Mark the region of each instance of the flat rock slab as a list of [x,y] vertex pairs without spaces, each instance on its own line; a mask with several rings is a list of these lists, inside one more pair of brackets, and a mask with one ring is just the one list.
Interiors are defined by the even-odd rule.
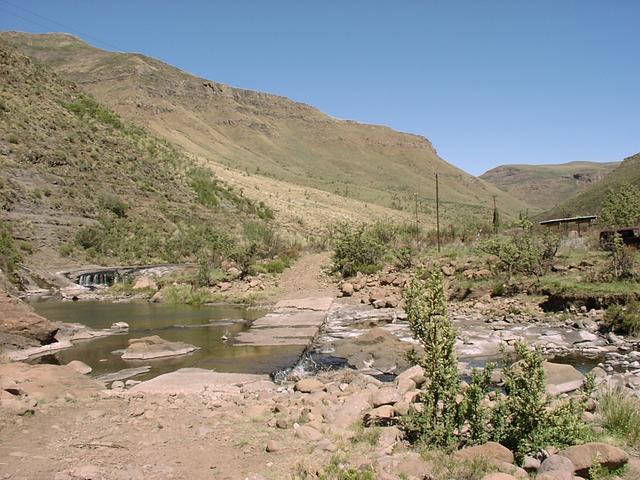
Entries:
[[140,366],[142,367],[129,368],[125,369],[115,372],[102,375],[96,378],[96,380],[101,382],[108,383],[119,380],[121,381],[142,374],[147,373],[151,370],[151,366]]
[[152,336],[129,340],[129,345],[122,355],[122,360],[143,360],[188,354],[200,348],[183,342],[170,342],[156,335]]
[[252,328],[287,327],[301,327],[308,326],[319,327],[324,321],[326,315],[322,312],[305,312],[303,313],[284,314],[278,313],[272,314],[268,314],[256,320],[252,324]]
[[211,391],[224,391],[254,383],[271,388],[274,384],[270,380],[268,375],[228,373],[223,373],[197,368],[184,368],[173,372],[161,375],[153,379],[141,383],[132,387],[129,391],[151,394],[171,394],[175,393],[196,394],[206,390]]
[[330,307],[334,300],[332,297],[320,297],[316,298],[312,297],[313,298],[293,299],[282,300],[277,302],[274,308],[277,310],[286,309],[309,310],[326,312]]
[[245,332],[241,332],[236,336],[234,345],[239,346],[264,346],[287,345],[307,345],[314,337],[318,331],[319,325],[311,327],[285,327],[263,328],[253,328]]
[[234,346],[307,346],[315,337],[325,321],[327,311],[333,302],[333,298],[329,297],[311,298],[283,300],[277,303],[275,312],[266,315],[254,321],[248,331],[240,332],[234,339]]

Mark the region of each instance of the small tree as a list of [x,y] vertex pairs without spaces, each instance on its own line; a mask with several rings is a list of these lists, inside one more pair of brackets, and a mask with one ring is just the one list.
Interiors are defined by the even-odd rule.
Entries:
[[517,228],[508,236],[502,236],[490,239],[480,245],[480,250],[497,257],[499,261],[498,268],[507,273],[509,280],[514,273],[521,273],[529,275],[539,275],[545,272],[552,262],[559,248],[559,238],[548,233],[544,235],[536,235],[533,230],[533,225],[527,218],[517,222]]
[[448,317],[442,275],[439,270],[434,270],[426,282],[414,277],[404,294],[406,303],[407,317],[412,333],[424,349],[424,354],[418,357],[414,350],[411,355],[412,361],[423,368],[428,388],[421,394],[422,412],[413,412],[406,418],[405,427],[409,436],[429,444],[446,447],[453,446],[457,441],[454,433],[459,424],[459,416],[456,399],[460,389],[460,380],[457,369],[457,355],[455,349],[457,334],[451,321]]
[[385,252],[385,246],[374,233],[372,230],[365,225],[352,226],[346,223],[337,226],[334,236],[334,241],[335,245],[333,259],[333,269],[342,273],[344,277],[352,276],[358,272],[367,273],[371,273],[380,269],[383,256]]
[[579,440],[585,437],[586,427],[581,420],[582,406],[572,400],[551,407],[551,400],[546,391],[545,373],[543,365],[544,359],[538,350],[529,348],[525,343],[519,342],[515,344],[516,362],[503,369],[505,394],[494,408],[491,423],[493,430],[490,437],[514,451],[516,457],[520,462],[525,455],[537,452],[551,445],[561,448],[575,444]]
[[613,228],[627,227],[635,225],[640,219],[640,188],[634,185],[624,183],[615,189],[609,189],[603,202],[601,216],[602,221],[607,225]]
[[608,267],[610,274],[616,279],[626,279],[633,278],[635,265],[635,253],[630,249],[632,248],[625,245],[621,235],[616,233],[614,236],[610,246],[610,261]]

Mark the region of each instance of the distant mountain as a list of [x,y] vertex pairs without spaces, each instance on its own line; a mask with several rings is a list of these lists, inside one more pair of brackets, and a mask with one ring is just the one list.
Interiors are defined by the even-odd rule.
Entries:
[[470,175],[441,159],[429,141],[424,137],[398,132],[386,127],[335,119],[310,106],[279,96],[235,88],[191,75],[161,61],[138,54],[109,52],[95,48],[72,36],[64,34],[34,34],[3,32],[0,36],[21,52],[55,69],[122,115],[202,159],[249,173],[299,186],[318,189],[352,199],[408,212],[413,211],[416,192],[424,217],[433,221],[435,192],[434,175],[439,172],[444,215],[451,220],[472,215],[490,218],[492,196],[496,195],[505,215],[514,216],[527,206],[492,185]]
[[582,192],[562,203],[544,214],[545,218],[560,217],[585,214],[599,214],[602,204],[607,192],[610,188],[614,188],[625,182],[640,187],[640,153],[627,158],[601,180]]
[[601,181],[604,177],[618,166],[620,162],[604,163],[578,161],[562,164],[536,165],[506,165],[493,168],[479,177],[524,202],[529,206],[532,212],[550,209],[573,197],[580,192],[584,191]]

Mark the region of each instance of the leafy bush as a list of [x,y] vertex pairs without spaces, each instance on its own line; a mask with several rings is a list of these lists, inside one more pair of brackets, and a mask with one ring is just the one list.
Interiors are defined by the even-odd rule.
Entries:
[[333,270],[341,272],[343,276],[348,277],[360,272],[365,273],[371,273],[380,269],[383,256],[385,252],[385,247],[377,235],[373,234],[366,225],[352,226],[346,223],[337,226],[334,235],[334,241]]
[[513,451],[520,462],[525,455],[537,452],[550,445],[561,448],[575,444],[587,435],[586,425],[581,421],[582,406],[572,399],[552,408],[545,387],[544,359],[538,350],[531,349],[520,342],[515,344],[516,357],[518,361],[505,368],[503,372],[505,393],[494,409],[491,424],[493,429],[491,437]]
[[408,322],[414,338],[418,340],[424,349],[424,354],[419,358],[413,350],[410,356],[413,362],[422,367],[429,387],[419,396],[423,407],[422,412],[412,412],[404,419],[404,426],[409,438],[431,445],[450,447],[457,441],[453,433],[459,425],[456,398],[460,389],[460,380],[457,368],[457,356],[455,348],[457,336],[456,330],[448,317],[442,275],[439,270],[434,270],[426,283],[415,276],[404,293]]
[[118,217],[122,218],[126,216],[126,211],[129,206],[116,195],[106,195],[99,200],[98,204],[100,207],[109,211]]
[[499,261],[498,267],[505,272],[509,278],[515,273],[520,273],[537,276],[545,272],[550,266],[559,248],[559,238],[548,233],[544,235],[536,235],[533,230],[533,224],[528,220],[524,219],[517,223],[517,227],[511,235],[491,238],[480,245],[480,250],[484,252],[497,257]]
[[218,206],[220,201],[219,198],[220,189],[216,180],[211,171],[203,168],[199,168],[190,170],[189,174],[191,186],[196,194],[199,202],[206,206],[214,208]]
[[91,249],[89,248],[99,249],[101,248],[103,236],[103,233],[101,228],[97,226],[86,226],[78,230],[75,236],[75,242],[81,247],[85,249]]
[[466,444],[483,443],[489,440],[498,441],[513,451],[519,460],[548,446],[565,447],[585,438],[588,432],[581,418],[584,405],[572,399],[552,407],[545,388],[545,377],[542,354],[520,342],[515,345],[515,359],[505,358],[510,364],[503,369],[505,395],[497,393],[498,399],[493,405],[484,402],[488,392],[493,365],[473,372],[470,384],[460,402],[457,397],[460,392],[460,377],[457,370],[456,331],[448,317],[441,273],[435,269],[426,282],[414,277],[405,293],[407,318],[412,332],[425,351],[420,358],[413,351],[409,357],[423,368],[428,387],[420,394],[421,412],[413,410],[401,420],[409,439],[425,445],[450,448]]
[[608,307],[604,316],[603,329],[606,331],[612,331],[619,334],[640,336],[640,301],[633,301],[624,306],[617,304],[613,304]]
[[614,228],[627,227],[635,225],[640,219],[640,188],[634,185],[624,183],[615,189],[609,189],[603,202],[601,216],[601,220],[607,225]]
[[635,259],[635,253],[631,247],[625,245],[622,238],[619,234],[614,234],[610,247],[610,259],[607,271],[616,279],[626,279],[634,277]]
[[18,265],[22,259],[20,252],[12,235],[11,229],[8,223],[1,219],[0,220],[0,268],[7,276],[9,280],[13,282],[17,281],[16,270]]

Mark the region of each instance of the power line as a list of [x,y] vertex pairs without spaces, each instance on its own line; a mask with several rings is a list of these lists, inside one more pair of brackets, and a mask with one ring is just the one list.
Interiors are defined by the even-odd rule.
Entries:
[[[117,46],[116,46],[87,33],[79,30],[33,11],[23,7],[14,4],[6,0],[0,0],[4,4],[19,10],[62,28],[66,31],[92,40],[114,50],[121,51],[125,51]],[[24,20],[32,23],[44,28],[51,28],[34,20],[26,18],[14,12],[4,10],[4,11]]]

